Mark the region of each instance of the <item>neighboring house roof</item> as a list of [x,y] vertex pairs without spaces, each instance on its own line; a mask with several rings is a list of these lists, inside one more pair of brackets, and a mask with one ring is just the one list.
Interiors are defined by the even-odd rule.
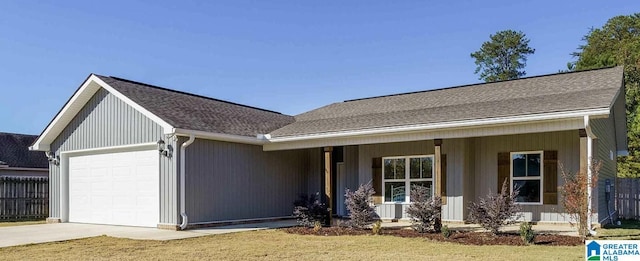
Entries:
[[276,112],[249,106],[163,88],[119,78],[95,75],[106,83],[130,99],[176,128],[226,134],[254,137],[258,134],[265,134],[284,126],[294,121],[293,117]]
[[39,137],[36,135],[31,135],[8,133],[0,132],[0,165],[8,165],[8,167],[23,168],[48,168],[49,164],[47,158],[44,153],[36,151],[29,151],[29,146]]
[[603,69],[529,77],[516,80],[470,85],[418,92],[391,95],[345,101],[333,104],[295,116],[295,122],[270,133],[272,138],[282,138],[306,135],[310,136],[327,133],[428,124],[434,124],[506,117],[604,109],[608,112],[622,85],[623,77],[623,67],[616,67]]

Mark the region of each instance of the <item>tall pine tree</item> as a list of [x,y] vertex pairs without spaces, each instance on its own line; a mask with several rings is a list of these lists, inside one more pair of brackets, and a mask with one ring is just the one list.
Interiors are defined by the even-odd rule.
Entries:
[[491,82],[516,79],[525,75],[524,67],[526,66],[527,56],[531,54],[535,53],[535,49],[529,47],[529,40],[523,32],[517,32],[513,30],[504,30],[490,36],[490,41],[484,42],[479,50],[469,55],[475,59],[476,68],[475,73],[480,73],[480,78],[486,82]]
[[640,177],[640,62],[640,12],[626,16],[617,16],[610,19],[602,28],[593,29],[582,39],[586,43],[578,47],[579,51],[573,54],[577,59],[573,69],[582,70],[622,65],[624,66],[624,78],[626,93],[627,122],[628,134],[629,156],[619,157],[618,172],[618,177]]

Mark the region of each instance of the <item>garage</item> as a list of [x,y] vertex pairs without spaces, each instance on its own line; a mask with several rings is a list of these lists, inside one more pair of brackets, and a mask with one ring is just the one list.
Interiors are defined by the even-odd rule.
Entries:
[[103,224],[152,227],[156,227],[159,222],[159,154],[157,150],[143,150],[69,156],[68,160],[69,188],[69,222]]

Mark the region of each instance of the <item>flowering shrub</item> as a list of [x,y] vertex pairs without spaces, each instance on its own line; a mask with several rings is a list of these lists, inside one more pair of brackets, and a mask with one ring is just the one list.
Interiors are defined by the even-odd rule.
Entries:
[[430,188],[422,186],[414,186],[410,190],[411,205],[407,209],[407,213],[410,218],[413,225],[414,229],[421,233],[428,231],[440,232],[441,226],[441,198],[438,196],[432,197]]
[[346,197],[345,202],[347,208],[350,214],[350,218],[349,225],[358,228],[363,228],[368,225],[372,223],[376,219],[378,219],[373,206],[372,197],[375,193],[375,192],[370,182],[362,185],[355,191],[351,191],[347,189],[345,196]]
[[317,225],[317,223],[323,223],[327,218],[329,214],[328,209],[325,204],[320,202],[320,195],[318,191],[316,194],[309,195],[303,194],[299,195],[299,199],[294,202],[294,209],[293,214],[296,219],[300,225],[309,227]]
[[561,167],[561,175],[564,181],[562,186],[563,204],[566,213],[570,216],[572,225],[578,225],[578,231],[580,236],[585,237],[589,234],[588,227],[588,210],[589,206],[588,195],[589,182],[592,189],[596,186],[598,179],[599,171],[601,167],[601,162],[594,161],[591,166],[591,178],[590,182],[586,171],[572,172],[568,171]]
[[470,212],[468,218],[470,222],[478,224],[495,234],[499,233],[499,230],[502,226],[515,223],[520,209],[519,205],[515,204],[515,199],[518,194],[518,188],[515,189],[509,194],[509,183],[506,179],[502,186],[500,194],[490,193],[485,197],[481,198],[478,202],[472,202],[469,207]]

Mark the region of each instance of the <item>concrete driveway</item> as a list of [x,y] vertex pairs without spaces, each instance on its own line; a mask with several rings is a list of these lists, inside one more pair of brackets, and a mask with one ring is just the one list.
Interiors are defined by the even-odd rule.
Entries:
[[0,227],[0,247],[14,246],[35,243],[42,243],[84,238],[105,235],[113,237],[125,238],[143,240],[171,240],[219,234],[248,231],[274,228],[287,227],[296,225],[295,220],[285,220],[283,221],[267,222],[206,228],[178,231],[164,230],[153,228],[104,225],[69,223],[46,224],[4,227]]

